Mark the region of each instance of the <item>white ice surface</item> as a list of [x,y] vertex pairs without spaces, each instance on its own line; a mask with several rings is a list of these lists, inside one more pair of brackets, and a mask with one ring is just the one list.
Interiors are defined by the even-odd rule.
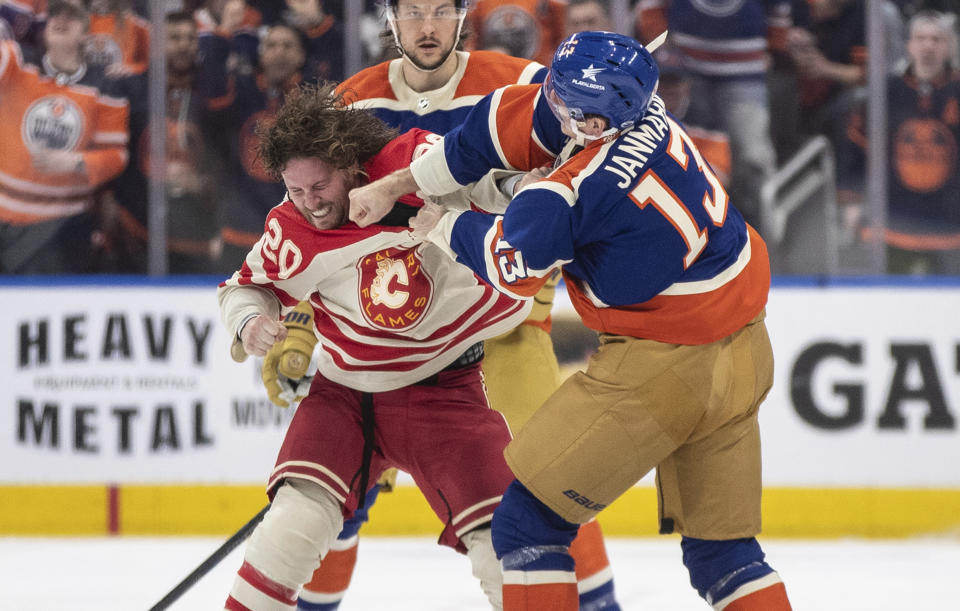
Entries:
[[[212,538],[0,538],[0,610],[147,611],[224,541]],[[960,539],[922,539],[903,541],[797,541],[761,540],[771,564],[782,574],[795,611],[941,611],[960,610],[957,586],[960,575]],[[359,565],[342,610],[441,611],[482,611],[488,607],[472,577],[467,559],[424,538],[366,538],[361,541]],[[624,611],[703,611],[709,609],[688,584],[676,537],[648,539],[607,539],[619,599]],[[242,545],[169,608],[184,611],[221,609],[242,556]]]

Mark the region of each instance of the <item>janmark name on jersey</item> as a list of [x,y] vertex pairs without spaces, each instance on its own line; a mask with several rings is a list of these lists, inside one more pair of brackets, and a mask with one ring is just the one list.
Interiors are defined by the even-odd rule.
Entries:
[[646,165],[649,156],[660,144],[669,132],[663,102],[657,97],[653,97],[648,112],[637,127],[622,136],[616,146],[616,152],[621,154],[610,155],[609,162],[603,169],[615,174],[623,179],[616,185],[621,188],[629,188],[641,169]]

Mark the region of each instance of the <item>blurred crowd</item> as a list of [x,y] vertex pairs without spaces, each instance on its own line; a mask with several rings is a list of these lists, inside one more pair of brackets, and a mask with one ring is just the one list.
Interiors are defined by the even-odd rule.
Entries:
[[[230,274],[261,235],[267,211],[282,200],[284,188],[265,173],[255,154],[258,124],[268,123],[287,93],[305,81],[342,80],[347,75],[345,40],[360,38],[364,66],[397,56],[376,2],[367,0],[355,31],[344,31],[345,0],[202,0],[163,2],[162,24],[149,21],[152,9],[146,0],[1,0],[0,5],[0,130],[6,132],[0,140],[0,274],[148,273],[151,192],[165,194],[166,269],[173,274]],[[667,29],[670,34],[655,55],[661,67],[660,93],[670,111],[681,119],[749,222],[763,231],[762,185],[813,137],[825,136],[834,152],[842,233],[861,243],[881,238],[886,246],[887,272],[910,274],[960,274],[960,87],[957,22],[960,0],[882,0],[887,83],[888,206],[883,236],[866,220],[867,164],[871,150],[867,118],[867,0],[472,0],[466,26],[465,48],[495,50],[549,64],[557,43],[573,31],[616,30],[649,44]],[[166,91],[151,94],[150,43],[163,36]],[[165,95],[166,126],[151,125],[151,95]]]

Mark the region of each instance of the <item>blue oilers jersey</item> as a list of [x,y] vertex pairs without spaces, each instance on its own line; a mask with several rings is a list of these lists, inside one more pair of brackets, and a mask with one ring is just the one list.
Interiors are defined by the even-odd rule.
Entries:
[[665,29],[669,29],[669,40],[680,53],[684,67],[694,73],[714,77],[761,77],[766,73],[769,60],[767,56],[768,48],[782,49],[785,44],[786,32],[792,24],[790,0],[641,0],[640,7],[641,38],[649,42]]
[[454,76],[441,88],[425,92],[414,91],[406,83],[402,74],[403,58],[384,62],[361,71],[341,84],[338,90],[345,93],[344,100],[359,107],[371,109],[381,120],[403,132],[416,127],[443,135],[464,121],[473,106],[494,89],[509,84],[541,83],[548,70],[539,63],[488,51],[469,52],[458,52],[459,64]]
[[[447,221],[443,233],[457,259],[498,289],[519,296],[533,296],[555,268],[562,267],[572,301],[586,326],[601,331],[679,344],[705,344],[729,335],[751,321],[765,306],[771,277],[765,244],[731,204],[724,188],[681,125],[667,113],[657,96],[638,126],[615,137],[595,141],[554,169],[548,177],[518,191],[503,217],[464,212]],[[493,99],[479,105],[466,123],[446,137],[443,148],[437,147],[411,165],[419,185],[429,194],[439,194],[490,167],[504,167],[506,159],[520,170],[540,166],[545,142],[556,142],[560,124],[533,120],[546,104],[536,87],[507,87],[500,97],[530,106],[526,118],[516,110],[504,112]],[[521,143],[520,133],[528,136],[528,143]],[[494,115],[479,116],[484,109]]]

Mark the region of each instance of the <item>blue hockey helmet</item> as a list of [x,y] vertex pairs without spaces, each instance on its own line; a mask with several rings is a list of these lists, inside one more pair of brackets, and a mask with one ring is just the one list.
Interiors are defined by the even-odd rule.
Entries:
[[555,53],[544,88],[544,92],[554,112],[562,122],[583,123],[585,115],[601,115],[610,121],[610,128],[604,135],[631,127],[640,121],[657,89],[659,70],[649,51],[639,42],[627,36],[611,32],[586,31],[573,34],[562,42]]

